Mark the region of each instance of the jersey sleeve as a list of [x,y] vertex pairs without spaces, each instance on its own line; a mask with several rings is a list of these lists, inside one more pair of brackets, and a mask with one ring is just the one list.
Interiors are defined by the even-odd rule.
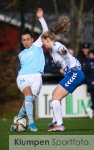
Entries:
[[67,48],[62,44],[58,42],[54,43],[57,45],[55,45],[56,51],[59,53],[63,51],[61,50],[66,50],[67,52]]
[[48,31],[48,27],[46,22],[44,18],[43,17],[38,20],[40,21],[43,31],[43,32]]
[[[43,17],[38,20],[40,21],[42,28],[43,32],[42,33],[46,31],[48,31],[48,27],[46,22],[44,18]],[[39,37],[33,44],[39,47],[41,47],[42,46],[41,35]]]

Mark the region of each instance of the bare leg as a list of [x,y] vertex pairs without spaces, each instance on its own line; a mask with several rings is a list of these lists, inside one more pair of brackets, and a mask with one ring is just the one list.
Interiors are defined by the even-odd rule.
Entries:
[[69,94],[69,92],[61,86],[59,84],[54,90],[52,94],[52,100],[56,100],[56,99],[61,101],[63,98]]

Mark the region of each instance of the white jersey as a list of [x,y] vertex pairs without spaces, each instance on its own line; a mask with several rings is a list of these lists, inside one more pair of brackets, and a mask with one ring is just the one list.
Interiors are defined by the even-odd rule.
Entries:
[[[78,58],[76,58],[73,56],[72,55],[64,45],[58,42],[55,42],[52,49],[51,54],[52,57],[55,63],[59,63],[63,69],[65,73],[66,72],[67,73],[71,68],[75,67],[79,67],[80,66],[81,68],[81,65],[77,59]],[[65,55],[61,54],[60,55],[61,50],[66,50],[67,52]]]

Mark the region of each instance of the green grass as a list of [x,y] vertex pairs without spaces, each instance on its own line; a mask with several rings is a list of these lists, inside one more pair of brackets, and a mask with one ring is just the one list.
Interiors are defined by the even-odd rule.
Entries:
[[94,135],[94,119],[91,120],[87,118],[80,118],[64,119],[64,124],[66,129],[65,132],[58,132],[54,133],[50,132],[47,131],[48,128],[47,125],[51,119],[40,119],[36,120],[36,123],[39,130],[38,132],[31,132],[27,130],[24,132],[19,133],[15,132],[11,132],[9,131],[11,123],[13,118],[9,118],[5,119],[0,119],[0,150],[8,150],[8,139],[9,141],[8,136],[11,135],[37,135],[35,134],[40,135],[49,135],[47,134],[56,135]]

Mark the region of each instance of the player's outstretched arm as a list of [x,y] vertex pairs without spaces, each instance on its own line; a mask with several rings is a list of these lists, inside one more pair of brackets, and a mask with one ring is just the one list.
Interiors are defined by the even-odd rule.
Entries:
[[36,14],[42,26],[43,32],[47,31],[48,29],[47,23],[46,22],[44,18],[43,17],[43,12],[42,8],[38,8],[37,11],[37,13]]
[[[48,27],[45,20],[44,21],[43,15],[43,11],[40,7],[39,9],[38,7],[37,12],[36,14],[41,24],[43,32],[42,33],[46,31],[48,31]],[[43,46],[42,45],[41,36],[41,34],[38,39],[34,42],[34,46],[35,45],[39,47]]]

